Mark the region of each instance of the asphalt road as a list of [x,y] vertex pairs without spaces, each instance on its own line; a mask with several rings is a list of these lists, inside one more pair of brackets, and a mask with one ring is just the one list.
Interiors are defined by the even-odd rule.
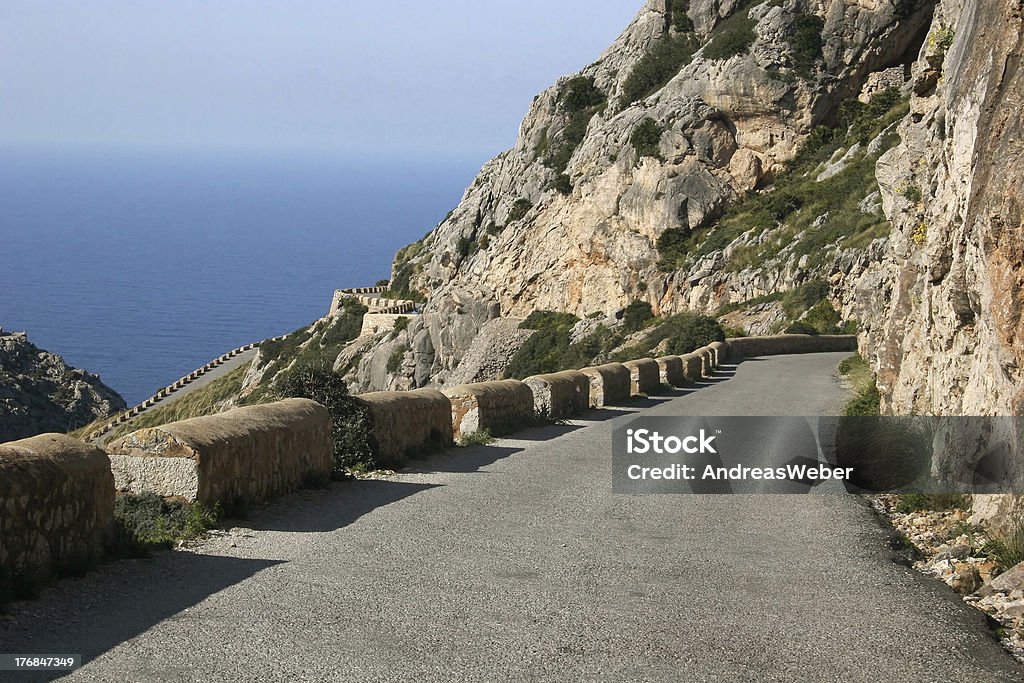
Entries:
[[[892,561],[885,532],[861,499],[844,495],[740,496],[615,496],[610,493],[611,427],[637,414],[631,409],[595,412],[571,426],[542,428],[484,447],[455,450],[387,480],[338,484],[328,491],[303,492],[254,513],[245,524],[191,552],[166,553],[150,560],[114,563],[82,579],[63,581],[0,625],[0,652],[81,652],[89,663],[70,677],[78,681],[388,681],[603,680],[626,681],[1022,681],[1020,669],[987,632],[982,614],[966,607],[950,590]],[[646,403],[650,414],[820,414],[834,411],[845,397],[831,373],[844,353],[754,359],[696,391]]]

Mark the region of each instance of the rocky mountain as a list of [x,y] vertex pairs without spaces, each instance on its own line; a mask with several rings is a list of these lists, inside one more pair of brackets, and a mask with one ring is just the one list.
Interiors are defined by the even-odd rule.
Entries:
[[5,333],[0,328],[0,442],[15,440],[49,432],[63,433],[109,416],[126,408],[124,398],[102,383],[97,375],[68,366],[61,357],[33,346],[24,333]]
[[877,375],[884,413],[1020,414],[1024,408],[1021,368],[1022,233],[1016,183],[1021,172],[1020,102],[1021,8],[1014,0],[649,0],[618,39],[592,64],[534,97],[514,147],[485,164],[455,209],[433,232],[397,253],[392,272],[392,292],[427,302],[398,329],[358,337],[333,363],[357,391],[452,383],[496,375],[530,334],[518,334],[517,322],[537,310],[559,311],[579,317],[572,340],[619,326],[631,306],[646,305],[657,316],[697,310],[747,333],[772,333],[797,321],[826,322],[859,333],[863,354]]
[[[871,168],[880,155],[899,140],[893,131],[905,108],[907,75],[935,29],[935,3],[927,0],[769,0],[649,0],[622,34],[591,66],[558,82],[533,100],[514,147],[487,163],[446,220],[422,240],[398,252],[393,269],[393,288],[425,296],[426,308],[399,337],[362,342],[359,362],[350,364],[349,378],[357,389],[405,388],[469,375],[458,367],[485,325],[496,318],[522,318],[538,308],[615,320],[631,302],[647,302],[656,315],[692,310],[715,314],[730,306],[749,332],[767,331],[793,316],[770,299],[810,282],[829,282],[831,302],[839,303],[846,282],[880,260],[888,230]],[[824,183],[818,188],[800,188],[791,212],[778,189],[782,180],[795,185],[797,175]],[[378,370],[401,347],[409,350],[400,371],[384,378]],[[885,93],[890,85],[897,90],[888,107],[850,106]],[[838,197],[844,201],[840,212],[819,200]],[[779,207],[748,202],[773,196]],[[758,219],[744,221],[739,205]],[[749,301],[762,308],[748,315]]]

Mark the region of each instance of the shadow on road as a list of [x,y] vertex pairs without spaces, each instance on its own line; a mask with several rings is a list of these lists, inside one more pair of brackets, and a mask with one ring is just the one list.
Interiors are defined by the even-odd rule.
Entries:
[[[164,620],[179,614],[210,596],[281,562],[277,560],[244,559],[179,552],[163,552],[150,559],[117,562],[79,580],[65,580],[48,591],[38,600],[23,604],[9,622],[0,622],[0,653],[70,653],[82,655],[82,661],[87,663],[119,644],[138,635]],[[63,671],[18,674],[17,681],[51,681],[68,674]],[[102,623],[96,622],[99,613],[103,614]]]
[[366,479],[335,483],[327,490],[302,492],[285,498],[263,508],[250,519],[240,522],[239,525],[258,530],[294,532],[326,532],[338,530],[350,524],[371,511],[437,486],[436,484],[425,484],[382,479]]
[[461,473],[475,473],[487,466],[523,450],[523,448],[506,447],[499,445],[476,445],[462,448],[458,447],[452,448],[425,461],[417,463],[401,473],[427,473],[438,472]]

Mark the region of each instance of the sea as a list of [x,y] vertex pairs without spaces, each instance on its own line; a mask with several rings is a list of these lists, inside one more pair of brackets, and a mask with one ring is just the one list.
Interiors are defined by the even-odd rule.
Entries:
[[12,147],[0,147],[0,327],[25,332],[36,346],[63,356],[68,363],[95,373],[133,404],[230,349],[297,329],[326,314],[336,288],[367,286],[387,277],[395,250],[425,235],[454,207],[484,160],[395,157],[320,151],[286,151]]

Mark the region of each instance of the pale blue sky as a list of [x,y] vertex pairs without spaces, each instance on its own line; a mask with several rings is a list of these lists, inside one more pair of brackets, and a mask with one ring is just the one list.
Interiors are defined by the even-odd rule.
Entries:
[[437,154],[489,156],[511,145],[531,97],[563,74],[575,71],[597,58],[642,6],[642,0],[508,0],[504,2],[446,1],[256,0],[92,1],[3,0],[0,4],[0,144],[117,145],[163,145],[193,147],[327,148],[388,156]]

